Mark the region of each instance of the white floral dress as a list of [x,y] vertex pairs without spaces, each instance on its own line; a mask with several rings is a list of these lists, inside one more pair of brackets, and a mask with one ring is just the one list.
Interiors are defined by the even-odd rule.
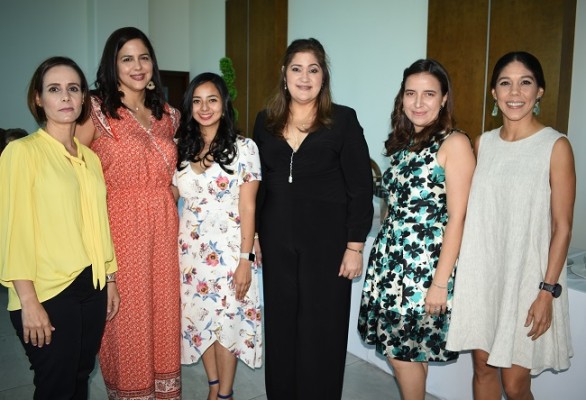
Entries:
[[207,348],[217,341],[251,368],[262,367],[262,340],[261,313],[258,286],[258,271],[255,265],[252,269],[252,282],[246,297],[241,301],[236,300],[233,285],[233,275],[239,263],[241,237],[239,209],[239,187],[244,183],[261,179],[260,164],[257,146],[251,139],[239,137],[237,141],[238,156],[228,168],[233,171],[232,176],[215,163],[202,174],[195,173],[190,165],[175,173],[174,181],[184,202],[180,217],[179,238],[178,238],[181,280],[181,326],[182,330],[181,357],[182,364],[191,364],[198,361]]

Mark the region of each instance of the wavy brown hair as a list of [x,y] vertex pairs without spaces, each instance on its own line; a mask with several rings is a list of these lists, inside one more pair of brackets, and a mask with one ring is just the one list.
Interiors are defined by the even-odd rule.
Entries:
[[[451,93],[451,84],[448,73],[440,63],[432,59],[420,59],[404,70],[402,83],[394,102],[394,108],[391,117],[392,130],[384,144],[385,148],[385,156],[390,156],[396,152],[406,149],[417,152],[454,129],[455,123],[453,116],[453,99]],[[416,135],[413,124],[407,117],[403,109],[403,98],[405,90],[405,84],[408,77],[420,73],[428,73],[434,76],[439,82],[442,96],[447,95],[447,100],[444,106],[440,110],[438,118]]]
[[289,92],[285,88],[284,84],[286,77],[286,72],[294,57],[298,53],[312,53],[316,58],[323,73],[322,87],[316,100],[317,109],[315,118],[309,130],[311,133],[321,127],[330,127],[332,124],[332,100],[330,82],[330,74],[327,55],[323,46],[317,39],[311,38],[307,39],[298,39],[292,42],[288,47],[282,59],[281,66],[280,77],[277,86],[267,104],[267,130],[277,137],[283,137],[283,132],[289,118],[291,97]]

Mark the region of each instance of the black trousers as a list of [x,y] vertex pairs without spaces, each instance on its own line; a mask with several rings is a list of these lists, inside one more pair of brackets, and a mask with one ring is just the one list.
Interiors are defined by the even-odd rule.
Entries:
[[95,358],[99,348],[105,324],[107,297],[107,289],[101,290],[93,288],[91,267],[88,267],[62,292],[53,298],[42,303],[55,330],[52,335],[51,343],[40,348],[24,343],[21,310],[10,312],[11,321],[23,345],[34,372],[35,400],[86,400],[88,396],[88,381],[95,364]]
[[[275,221],[276,217],[261,232],[261,246],[263,254],[263,266],[265,350],[265,379],[268,400],[339,400],[342,395],[344,372],[347,347],[351,286],[351,281],[338,275],[341,262],[346,246],[345,229],[328,226],[304,225],[302,221]],[[281,229],[288,223],[292,229]]]

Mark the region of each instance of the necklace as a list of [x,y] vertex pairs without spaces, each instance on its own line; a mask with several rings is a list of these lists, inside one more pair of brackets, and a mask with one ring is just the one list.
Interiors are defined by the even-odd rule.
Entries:
[[[295,131],[295,135],[292,134],[289,125],[286,125],[286,130],[288,134],[288,135],[291,139],[295,139],[295,141],[294,145],[291,145],[292,151],[290,159],[289,172],[288,183],[292,183],[293,181],[293,166],[294,156],[297,152],[299,149],[301,143],[300,143],[298,134]],[[297,129],[302,132],[304,132],[298,128]]]
[[121,102],[132,112],[138,112],[140,108],[139,106],[133,107],[130,106],[124,102]]

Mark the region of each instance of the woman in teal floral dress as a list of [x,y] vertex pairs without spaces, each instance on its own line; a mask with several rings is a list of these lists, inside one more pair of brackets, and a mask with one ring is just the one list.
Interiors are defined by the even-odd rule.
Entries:
[[180,215],[179,240],[179,251],[181,286],[181,360],[183,364],[192,364],[202,358],[210,386],[208,400],[231,399],[233,382],[238,358],[253,369],[262,366],[262,333],[257,271],[252,252],[254,238],[256,195],[260,178],[260,161],[256,145],[252,140],[238,135],[234,126],[234,113],[226,85],[220,76],[212,73],[204,73],[194,77],[184,97],[182,111],[182,122],[178,130],[178,165],[174,181],[185,204]]
[[469,190],[475,162],[471,145],[467,136],[454,129],[452,94],[448,74],[440,64],[433,60],[418,60],[405,70],[392,115],[392,130],[385,144],[386,154],[390,159],[390,168],[385,171],[382,183],[389,211],[372,248],[363,290],[358,327],[364,343],[376,345],[376,351],[387,357],[392,366],[404,400],[424,400],[428,361],[447,361],[456,359],[459,354],[445,350],[445,341],[449,323],[454,275],[462,234]]

